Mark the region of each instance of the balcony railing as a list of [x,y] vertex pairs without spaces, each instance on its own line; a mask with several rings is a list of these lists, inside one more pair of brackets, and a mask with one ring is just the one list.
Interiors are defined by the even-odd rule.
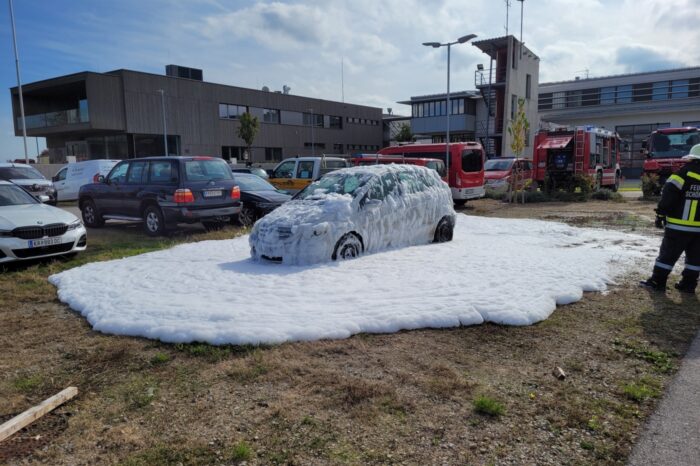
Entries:
[[[33,129],[68,125],[89,122],[89,114],[87,108],[81,109],[71,109],[62,111],[50,112],[42,114],[29,115],[25,116],[26,129]],[[22,127],[21,117],[17,118],[18,129]]]

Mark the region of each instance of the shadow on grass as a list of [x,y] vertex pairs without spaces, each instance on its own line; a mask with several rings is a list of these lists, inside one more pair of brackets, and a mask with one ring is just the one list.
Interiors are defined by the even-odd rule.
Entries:
[[697,295],[691,295],[680,292],[680,300],[676,298],[675,291],[668,291],[672,296],[656,292],[648,291],[653,304],[653,310],[642,314],[640,320],[643,330],[649,341],[655,344],[663,351],[684,355],[700,329],[700,300]]

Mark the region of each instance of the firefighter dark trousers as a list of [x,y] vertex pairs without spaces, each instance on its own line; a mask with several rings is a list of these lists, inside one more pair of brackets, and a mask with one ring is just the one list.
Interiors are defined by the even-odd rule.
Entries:
[[656,260],[653,273],[653,277],[657,282],[665,284],[676,262],[684,251],[685,253],[685,267],[682,273],[682,278],[681,282],[686,286],[694,288],[697,283],[700,272],[700,233],[675,230],[666,227],[658,258]]

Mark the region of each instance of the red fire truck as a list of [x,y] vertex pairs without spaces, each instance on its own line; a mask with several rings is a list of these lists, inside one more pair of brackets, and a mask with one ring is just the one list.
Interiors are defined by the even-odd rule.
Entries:
[[538,132],[535,138],[535,147],[533,159],[534,171],[533,180],[547,192],[558,189],[574,190],[582,180],[576,175],[586,175],[592,177],[596,190],[604,187],[617,191],[620,183],[621,173],[619,163],[622,142],[616,132],[592,126],[580,126],[573,128],[564,128],[551,131],[545,130]]
[[646,154],[647,159],[643,162],[643,175],[658,175],[654,192],[658,194],[669,176],[684,166],[687,162],[681,158],[688,154],[693,145],[700,143],[700,130],[696,127],[682,127],[680,128],[666,128],[653,131],[649,137],[643,144],[642,152]]

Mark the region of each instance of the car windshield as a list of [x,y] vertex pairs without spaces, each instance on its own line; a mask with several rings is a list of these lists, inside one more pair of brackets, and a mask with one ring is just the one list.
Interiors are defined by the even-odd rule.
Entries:
[[504,171],[509,170],[514,160],[510,159],[511,160],[500,160],[492,159],[486,161],[484,168],[485,171]]
[[223,160],[211,159],[196,159],[185,161],[185,177],[187,181],[205,181],[226,179],[229,180],[233,178],[233,176],[229,167]]
[[274,191],[277,189],[266,181],[260,177],[256,175],[248,174],[236,174],[234,177],[235,182],[237,183],[242,191]]
[[667,134],[661,133],[657,133],[652,135],[651,149],[650,154],[652,158],[677,158],[688,154],[694,145],[700,143],[700,131],[695,130],[681,133],[671,133]]
[[317,181],[312,183],[296,195],[294,199],[310,199],[323,197],[326,194],[334,193],[339,194],[348,194],[356,198],[360,188],[366,184],[371,177],[371,174],[359,173],[331,173]]
[[33,204],[39,203],[36,199],[18,186],[10,185],[0,185],[0,207],[5,206]]
[[37,170],[31,167],[27,166],[14,166],[12,167],[0,167],[0,179],[4,179],[8,180],[15,179],[44,179],[44,176]]

